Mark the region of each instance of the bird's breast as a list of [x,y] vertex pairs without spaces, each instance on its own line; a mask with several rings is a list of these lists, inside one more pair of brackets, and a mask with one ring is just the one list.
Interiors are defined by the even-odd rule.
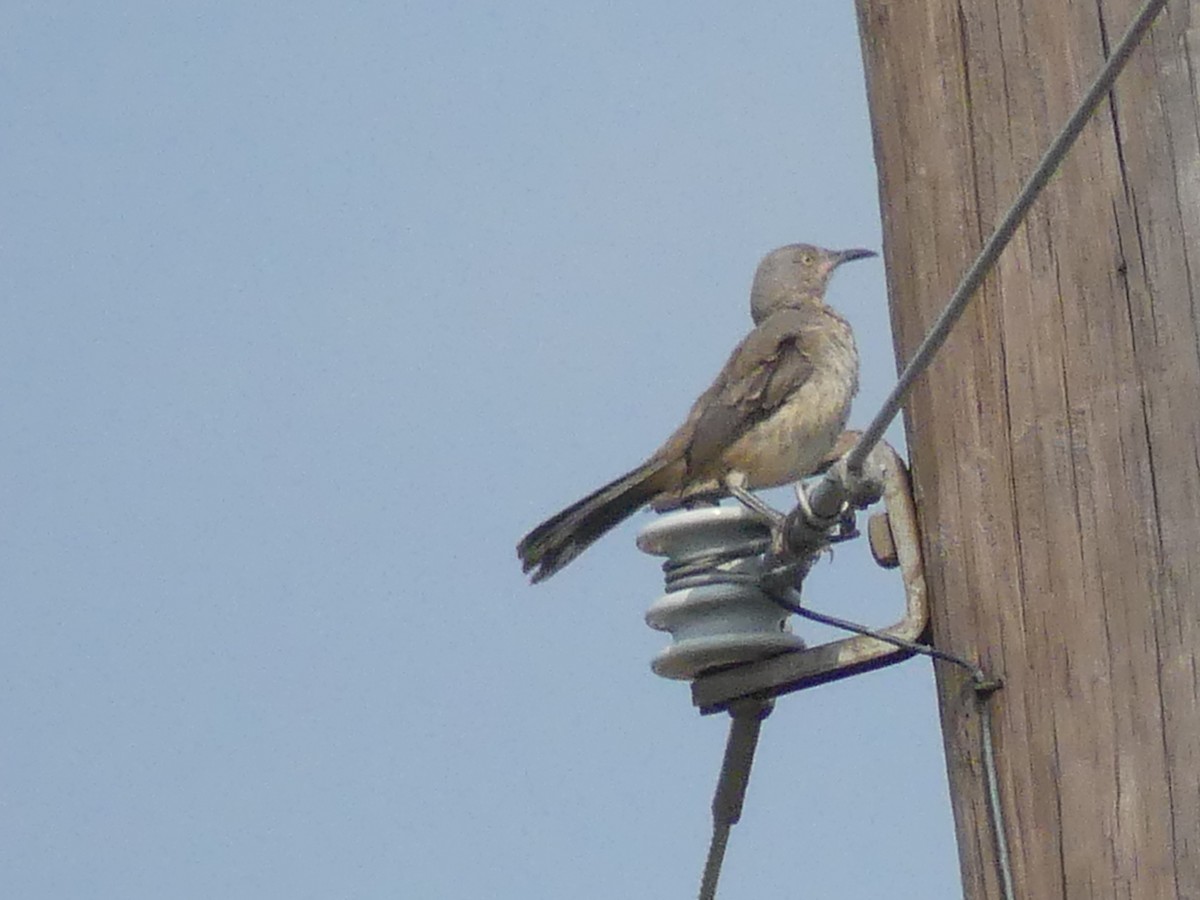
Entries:
[[721,456],[726,471],[735,469],[745,473],[751,488],[765,488],[791,483],[809,475],[833,447],[845,426],[858,382],[858,359],[852,342],[839,348],[819,365],[813,375],[801,385],[770,415],[753,426]]

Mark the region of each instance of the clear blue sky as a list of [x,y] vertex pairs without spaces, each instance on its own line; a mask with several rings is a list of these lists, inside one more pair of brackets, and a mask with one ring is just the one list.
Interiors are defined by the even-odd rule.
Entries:
[[[661,589],[658,565],[632,545],[643,513],[544,586],[525,585],[512,546],[538,520],[641,460],[675,425],[748,326],[747,288],[759,256],[788,241],[880,247],[877,193],[853,4],[815,3],[131,3],[9,3],[0,14],[0,68],[6,103],[0,122],[0,364],[5,392],[0,490],[2,566],[0,883],[17,898],[537,898],[692,897],[699,877],[727,720],[695,714],[685,685],[653,677],[647,663],[664,642],[641,618]],[[734,830],[722,898],[958,897],[958,878],[930,665],[917,662],[783,699],[766,725],[743,822]],[[881,261],[840,272],[831,298],[855,323],[866,363],[854,422],[866,422],[894,377]],[[811,604],[886,625],[900,610],[899,580],[844,548],[811,579]]]

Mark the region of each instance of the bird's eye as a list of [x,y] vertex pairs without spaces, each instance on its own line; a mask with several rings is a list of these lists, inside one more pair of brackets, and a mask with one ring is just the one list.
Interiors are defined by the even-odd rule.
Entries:
[[815,261],[814,256],[810,253],[803,253],[800,258],[801,263],[806,266],[811,266]]

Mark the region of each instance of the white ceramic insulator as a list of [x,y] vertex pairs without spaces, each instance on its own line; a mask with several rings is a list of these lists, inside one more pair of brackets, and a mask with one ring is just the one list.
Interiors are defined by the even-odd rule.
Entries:
[[[719,667],[756,661],[806,646],[800,638],[786,630],[787,613],[759,588],[748,584],[720,583],[669,591],[652,604],[645,616],[648,626],[672,634],[673,642],[652,660],[652,671],[664,677],[689,681],[705,671]],[[741,506],[703,508],[664,515],[643,529],[638,536],[638,546],[646,553],[676,559],[707,551],[745,551],[741,558],[715,566],[715,572],[758,574],[764,566],[758,547],[770,531],[760,518]]]

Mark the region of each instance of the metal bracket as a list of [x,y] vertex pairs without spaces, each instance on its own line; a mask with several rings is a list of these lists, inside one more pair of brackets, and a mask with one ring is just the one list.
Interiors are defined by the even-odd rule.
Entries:
[[[738,700],[770,698],[891,665],[909,658],[917,651],[865,635],[856,635],[817,646],[786,652],[766,660],[738,665],[701,675],[692,682],[692,700],[704,715],[722,711]],[[918,527],[907,469],[892,447],[882,443],[875,451],[882,469],[887,527],[894,549],[894,563],[889,559],[881,525],[868,526],[873,535],[872,548],[881,564],[899,566],[905,588],[906,606],[903,619],[878,632],[905,642],[918,642],[927,631],[929,614]]]

